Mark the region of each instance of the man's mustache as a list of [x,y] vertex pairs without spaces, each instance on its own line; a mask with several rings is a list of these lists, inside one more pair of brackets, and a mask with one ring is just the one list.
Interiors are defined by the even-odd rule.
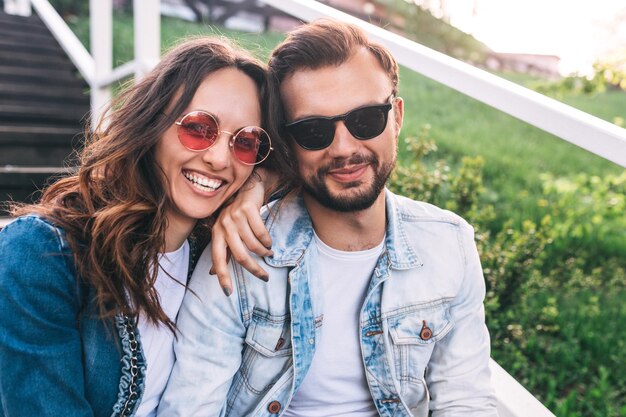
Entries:
[[326,165],[322,167],[318,170],[318,175],[325,175],[331,170],[341,169],[351,165],[371,164],[373,166],[378,166],[378,159],[373,155],[354,154],[348,158],[336,158],[331,161]]

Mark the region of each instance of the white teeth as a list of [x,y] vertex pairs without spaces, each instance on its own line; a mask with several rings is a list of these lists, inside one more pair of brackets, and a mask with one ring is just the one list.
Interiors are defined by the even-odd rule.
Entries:
[[185,172],[183,174],[194,186],[200,190],[205,191],[214,191],[218,189],[223,183],[223,181],[215,179],[211,179],[191,173]]

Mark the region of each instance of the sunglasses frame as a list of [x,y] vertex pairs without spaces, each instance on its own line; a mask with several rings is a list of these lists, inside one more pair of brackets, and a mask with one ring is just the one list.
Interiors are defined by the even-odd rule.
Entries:
[[[262,128],[258,126],[245,126],[235,132],[232,132],[224,130],[220,130],[217,118],[212,114],[203,110],[193,110],[183,115],[181,119],[175,122],[177,126],[177,136],[180,143],[188,150],[194,152],[203,152],[214,146],[217,142],[221,134],[225,133],[230,136],[229,143],[229,147],[236,160],[245,165],[252,166],[258,165],[268,158],[273,149],[270,135]],[[186,146],[180,136],[180,130],[186,118],[193,114],[199,114],[197,113],[210,117],[215,122],[216,132],[215,140],[208,146],[202,149],[193,149]],[[269,149],[266,155],[260,160],[253,163],[247,163],[239,158],[234,148],[237,135],[243,131],[250,128],[259,129],[265,134],[268,140]]]
[[[368,105],[360,106],[340,115],[327,117],[323,116],[315,116],[297,120],[283,125],[283,128],[287,130],[296,143],[305,150],[321,150],[330,146],[334,140],[335,124],[338,121],[345,121],[352,114],[357,111],[374,108],[378,108],[382,109],[385,120],[385,126],[381,132],[372,136],[365,137],[354,134],[350,127],[346,124],[347,129],[353,137],[359,140],[368,140],[377,137],[385,131],[388,120],[388,115],[393,106],[394,99],[396,98],[395,93],[392,93],[386,101],[386,102],[382,104]],[[288,131],[289,129],[299,124],[316,120],[320,120],[332,123],[333,127],[332,137],[328,143],[318,147],[305,146],[297,139],[295,135]]]

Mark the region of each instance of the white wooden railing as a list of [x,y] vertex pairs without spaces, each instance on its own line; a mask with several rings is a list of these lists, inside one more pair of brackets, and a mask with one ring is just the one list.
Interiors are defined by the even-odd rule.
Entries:
[[4,0],[7,13],[29,16],[33,9],[48,28],[59,43],[90,87],[91,115],[92,126],[95,126],[101,114],[111,97],[111,85],[117,81],[134,75],[137,80],[157,64],[160,58],[160,0],[133,0],[134,16],[134,60],[113,69],[113,35],[112,0],[90,0],[90,54],[80,41],[47,0]]
[[[323,17],[329,17],[356,24],[365,30],[371,38],[385,45],[394,55],[400,64],[419,73],[563,139],[626,168],[626,130],[576,109],[452,58],[313,0],[261,0],[265,3],[305,21],[309,21]],[[30,4],[53,33],[91,87],[92,112],[96,118],[110,96],[110,84],[133,74],[138,78],[151,68],[158,61],[160,42],[159,0],[134,0],[135,44],[135,60],[112,70],[112,0],[90,0],[91,56],[46,0],[5,0],[5,11],[17,14],[30,14]],[[555,416],[500,366],[492,360],[490,366],[498,400],[498,409],[501,417],[550,417]]]

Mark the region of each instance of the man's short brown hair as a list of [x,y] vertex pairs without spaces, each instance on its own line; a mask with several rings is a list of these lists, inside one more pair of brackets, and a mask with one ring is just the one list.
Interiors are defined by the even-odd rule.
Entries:
[[317,69],[328,66],[338,66],[345,62],[361,47],[365,48],[372,53],[391,80],[393,89],[393,94],[397,94],[398,82],[398,66],[396,61],[389,51],[383,46],[369,40],[365,32],[357,26],[330,19],[320,19],[307,24],[303,25],[290,32],[285,40],[274,49],[270,58],[269,66],[275,82],[280,85],[286,77],[301,69]]

